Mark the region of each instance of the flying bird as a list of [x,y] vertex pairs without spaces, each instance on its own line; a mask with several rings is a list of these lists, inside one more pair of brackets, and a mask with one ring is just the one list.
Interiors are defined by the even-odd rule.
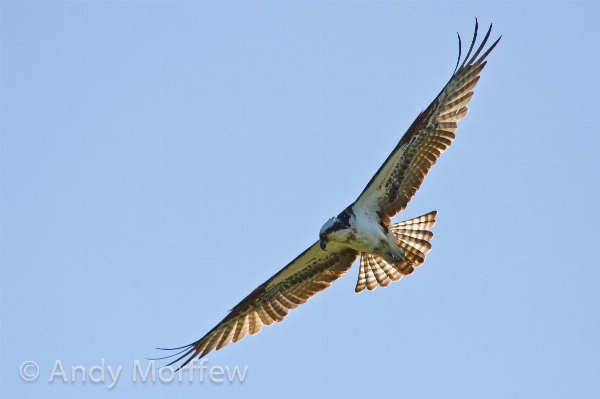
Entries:
[[433,235],[429,230],[435,223],[436,211],[392,225],[391,219],[405,208],[423,182],[424,178],[440,156],[452,143],[459,123],[468,113],[467,105],[473,97],[473,91],[487,62],[486,58],[498,43],[501,37],[485,50],[492,24],[482,42],[471,56],[477,37],[478,24],[476,19],[475,31],[469,50],[462,63],[460,35],[458,60],[451,78],[431,104],[419,115],[356,200],[338,215],[330,219],[321,227],[318,240],[281,270],[258,287],[233,308],[225,318],[199,340],[183,347],[164,349],[180,351],[160,359],[182,355],[168,365],[184,360],[180,368],[198,356],[203,357],[213,350],[218,350],[232,342],[237,342],[248,334],[255,335],[265,326],[282,321],[290,311],[330,285],[349,270],[360,255],[359,272],[355,291],[372,290],[379,286],[386,287],[392,282],[412,273],[415,267],[424,264],[426,254],[432,249],[430,242]]

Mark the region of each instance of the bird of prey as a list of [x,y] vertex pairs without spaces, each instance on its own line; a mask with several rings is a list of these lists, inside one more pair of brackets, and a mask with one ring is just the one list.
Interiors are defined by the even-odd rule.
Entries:
[[426,255],[431,249],[430,239],[434,236],[429,230],[435,223],[436,211],[393,225],[390,219],[404,209],[421,185],[426,175],[442,153],[451,145],[459,122],[467,115],[467,105],[473,97],[473,91],[487,62],[486,58],[498,43],[501,37],[485,50],[485,46],[491,32],[491,25],[482,42],[471,56],[477,37],[478,22],[468,53],[461,64],[460,35],[458,60],[451,78],[431,104],[420,113],[358,198],[337,216],[330,219],[320,229],[318,240],[286,266],[254,290],[230,311],[228,315],[202,338],[186,346],[169,350],[181,350],[167,358],[179,355],[170,365],[185,359],[180,368],[198,356],[203,357],[213,350],[219,350],[231,342],[237,342],[248,334],[254,335],[261,331],[263,325],[268,326],[285,318],[290,310],[306,302],[309,298],[328,287],[348,270],[360,255],[358,279],[355,291],[372,290],[379,286],[386,287],[392,282],[412,273],[415,266],[423,265]]

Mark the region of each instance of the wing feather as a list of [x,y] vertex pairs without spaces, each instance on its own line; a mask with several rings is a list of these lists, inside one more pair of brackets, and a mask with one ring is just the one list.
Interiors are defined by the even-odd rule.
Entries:
[[[406,207],[439,157],[452,144],[459,123],[468,113],[467,106],[473,96],[473,90],[479,81],[481,72],[486,64],[485,59],[501,39],[497,39],[480,57],[491,32],[491,25],[482,43],[470,58],[477,36],[477,23],[469,52],[460,66],[460,47],[456,70],[448,83],[436,98],[416,119],[356,201],[358,205],[374,206],[384,218],[391,218]],[[170,364],[176,363],[183,359],[182,367],[196,357],[203,357],[213,350],[218,350],[233,342],[238,342],[248,334],[254,335],[261,331],[262,326],[282,321],[290,311],[330,285],[350,268],[358,254],[355,250],[331,242],[324,252],[315,243],[279,272],[257,288],[232,309],[226,317],[204,336],[194,343],[177,349],[184,349],[172,356],[183,354]],[[435,211],[415,219],[389,226],[398,238],[398,244],[405,253],[407,261],[392,265],[377,257],[369,254],[362,254],[356,292],[375,289],[378,285],[385,286],[414,271],[413,267],[422,264],[431,246],[428,241],[433,236],[427,229],[435,223]]]
[[261,331],[261,321],[259,317],[258,312],[251,312],[249,316],[249,323],[250,321],[249,328],[249,334],[254,335]]
[[185,353],[174,361],[170,365],[185,359],[179,368],[184,366],[197,356],[203,357],[214,349],[218,350],[233,342],[238,342],[248,334],[254,335],[261,331],[262,325],[269,325],[281,321],[288,315],[289,311],[306,302],[309,298],[328,287],[349,269],[358,255],[356,251],[335,243],[330,243],[325,251],[320,250],[319,243],[315,243],[279,272],[257,288],[230,311],[228,315],[215,327],[199,340],[183,348]]
[[233,340],[232,340],[234,343],[237,342],[243,338],[247,333],[249,329],[248,316],[249,315],[243,315],[237,322],[236,329]]
[[226,326],[226,327],[222,337],[218,344],[216,348],[217,350],[225,346],[230,343],[233,338],[235,334],[234,324],[230,324]]
[[368,184],[355,203],[362,207],[378,209],[384,217],[391,218],[405,208],[421,185],[429,171],[443,152],[450,146],[455,137],[458,122],[465,118],[468,112],[467,106],[474,94],[473,90],[480,79],[479,75],[486,64],[486,58],[501,39],[496,40],[487,50],[483,51],[491,32],[491,25],[484,39],[470,58],[471,53],[474,48],[477,37],[478,24],[476,23],[475,31],[470,48],[462,63],[436,98],[415,120],[388,158]]
[[256,310],[256,311],[259,316],[261,323],[267,326],[273,325],[272,324],[276,321],[270,317],[262,307]]

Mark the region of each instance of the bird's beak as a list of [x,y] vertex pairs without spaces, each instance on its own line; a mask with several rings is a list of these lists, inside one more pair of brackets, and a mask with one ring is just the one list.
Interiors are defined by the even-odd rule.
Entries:
[[328,244],[328,240],[326,237],[325,239],[321,239],[320,242],[320,248],[324,251],[326,250],[327,242]]

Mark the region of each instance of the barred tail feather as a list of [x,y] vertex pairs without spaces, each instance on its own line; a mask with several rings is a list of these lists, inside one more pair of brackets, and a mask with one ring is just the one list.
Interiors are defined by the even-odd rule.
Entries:
[[406,256],[406,261],[396,264],[391,265],[377,255],[366,253],[361,253],[359,274],[355,290],[356,293],[360,293],[366,288],[371,291],[379,286],[386,287],[393,281],[398,281],[403,276],[411,274],[414,270],[414,266],[419,266],[424,263],[426,254],[430,251],[432,247],[430,241],[433,236],[432,232],[427,230],[435,225],[437,213],[438,212],[434,211],[410,220],[405,221],[389,226],[391,231],[397,239],[397,244]]
[[366,274],[367,262],[366,257],[369,255],[365,253],[361,253],[359,272],[357,283],[355,288],[355,292],[358,293],[362,291],[363,291],[366,286]]
[[434,226],[436,221],[437,211],[433,211],[426,214],[413,219],[412,219],[395,224],[394,223],[391,227],[392,230],[404,229],[407,230],[424,230],[430,228]]

